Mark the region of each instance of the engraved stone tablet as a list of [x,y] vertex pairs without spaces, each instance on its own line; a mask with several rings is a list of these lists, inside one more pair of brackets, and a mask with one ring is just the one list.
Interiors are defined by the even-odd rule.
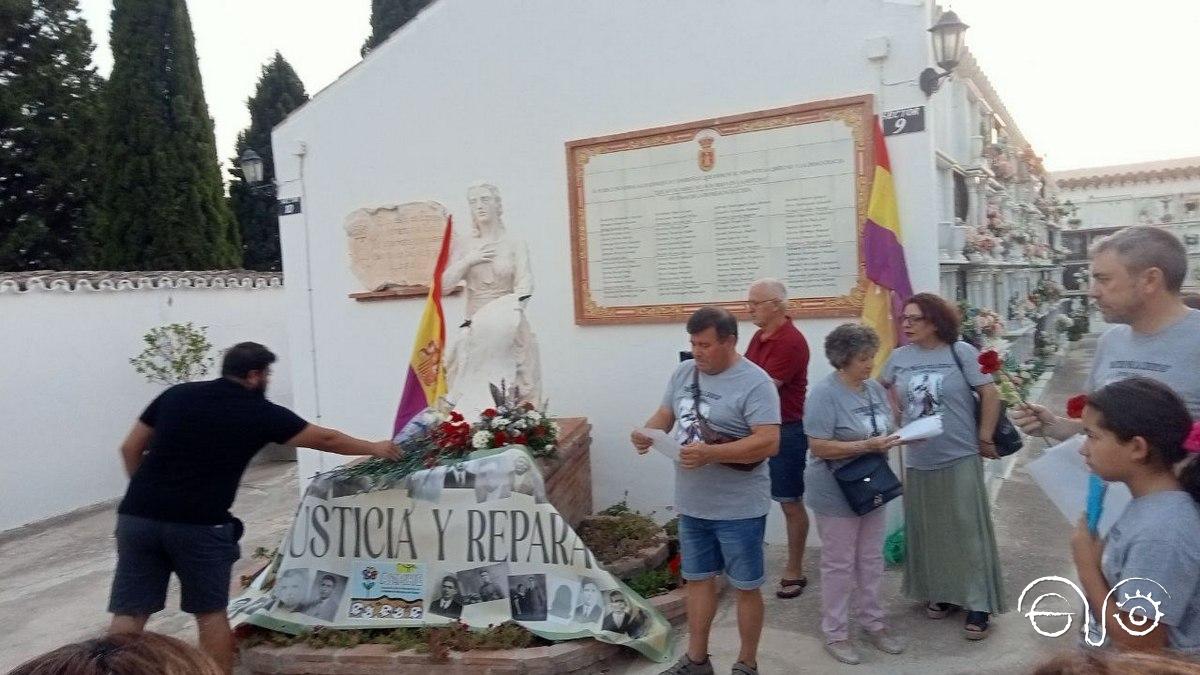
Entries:
[[440,204],[431,200],[384,207],[358,209],[348,214],[344,225],[348,238],[348,249],[353,273],[367,291],[379,291],[397,287],[428,286],[439,253],[448,211]]

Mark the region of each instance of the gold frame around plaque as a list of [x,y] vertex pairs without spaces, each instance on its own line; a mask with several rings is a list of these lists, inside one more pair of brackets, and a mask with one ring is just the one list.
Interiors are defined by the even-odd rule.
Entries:
[[[583,187],[584,167],[591,157],[607,153],[691,141],[700,130],[712,129],[724,136],[747,132],[833,120],[843,121],[851,131],[854,144],[856,187],[858,280],[848,295],[829,297],[788,299],[789,315],[798,318],[821,318],[858,316],[861,312],[867,283],[862,252],[862,233],[865,222],[874,165],[873,121],[874,96],[861,95],[617,134],[571,141],[565,143],[569,188],[572,267],[576,325],[683,322],[703,304],[668,304],[610,307],[600,306],[593,300],[589,283],[587,232]],[[743,301],[704,303],[727,308],[741,319],[749,318]],[[701,168],[711,159],[700,155]]]

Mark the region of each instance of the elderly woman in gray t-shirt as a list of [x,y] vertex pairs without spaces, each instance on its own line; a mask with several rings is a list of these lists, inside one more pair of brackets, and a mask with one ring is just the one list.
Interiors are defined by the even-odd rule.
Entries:
[[836,371],[815,384],[807,395],[804,424],[810,443],[810,458],[805,471],[806,503],[813,511],[821,541],[822,624],[827,650],[836,660],[855,665],[862,660],[850,640],[849,617],[853,596],[857,595],[857,620],[874,645],[890,655],[903,652],[904,645],[889,634],[879,593],[884,573],[883,549],[886,509],[881,507],[860,516],[852,510],[832,472],[859,456],[871,453],[886,453],[899,442],[884,388],[870,377],[880,340],[872,328],[854,323],[838,326],[825,339],[825,354]]

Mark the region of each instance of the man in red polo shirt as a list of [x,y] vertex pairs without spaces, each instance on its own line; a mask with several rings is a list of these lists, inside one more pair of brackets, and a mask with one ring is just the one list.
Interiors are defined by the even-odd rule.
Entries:
[[803,425],[804,403],[807,386],[807,371],[810,355],[807,341],[786,314],[786,287],[777,279],[762,279],[751,284],[747,304],[752,322],[759,328],[750,341],[745,356],[768,373],[778,389],[781,403],[781,425],[779,452],[769,460],[772,498],[779,503],[785,517],[788,542],[788,561],[776,595],[781,598],[792,598],[800,595],[807,583],[802,564],[809,526],[808,517],[803,503],[804,479],[808,442]]

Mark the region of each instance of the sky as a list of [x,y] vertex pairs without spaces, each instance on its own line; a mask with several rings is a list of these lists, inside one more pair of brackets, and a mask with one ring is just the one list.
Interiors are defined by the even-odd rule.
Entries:
[[[1088,0],[952,0],[944,3],[969,25],[966,42],[1019,127],[1052,171],[1200,155],[1200,137],[1195,120],[1200,108],[1200,91],[1195,74],[1195,45],[1200,32],[1200,3],[1196,0],[1141,0],[1136,3]],[[369,33],[370,0],[192,0],[188,2],[210,115],[214,118],[220,159],[227,165],[238,132],[250,124],[244,101],[252,94],[262,66],[278,49],[296,70],[311,96],[359,61],[359,49]],[[113,63],[107,42],[112,0],[79,0],[97,46],[95,59],[99,72],[107,77]]]

